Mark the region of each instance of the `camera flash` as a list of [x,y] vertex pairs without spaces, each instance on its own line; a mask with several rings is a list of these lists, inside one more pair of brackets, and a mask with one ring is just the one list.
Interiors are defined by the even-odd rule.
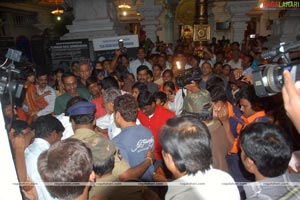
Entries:
[[176,63],[178,69],[180,70],[181,69],[180,62],[178,60]]

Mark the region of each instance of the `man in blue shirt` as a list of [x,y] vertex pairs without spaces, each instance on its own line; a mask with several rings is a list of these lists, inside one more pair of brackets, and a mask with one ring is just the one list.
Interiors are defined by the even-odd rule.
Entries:
[[154,171],[153,160],[154,158],[150,156],[150,152],[153,148],[154,142],[151,131],[145,127],[141,125],[136,125],[136,122],[138,110],[138,106],[136,101],[134,97],[130,94],[126,94],[116,98],[114,102],[114,116],[116,125],[122,129],[121,133],[117,136],[113,138],[113,141],[120,150],[121,156],[128,162],[131,167],[135,167],[141,163],[146,159],[150,161],[151,163],[150,167],[146,170],[144,174],[141,178],[142,181],[152,181],[152,176]]

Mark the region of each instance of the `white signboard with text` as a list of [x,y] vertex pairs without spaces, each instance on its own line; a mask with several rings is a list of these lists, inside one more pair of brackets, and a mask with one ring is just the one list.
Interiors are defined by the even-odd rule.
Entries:
[[101,38],[93,39],[93,45],[94,51],[112,50],[120,48],[119,47],[118,39],[123,39],[124,43],[124,47],[128,48],[132,48],[139,47],[139,44],[138,35],[123,35],[121,36],[112,37],[106,38]]

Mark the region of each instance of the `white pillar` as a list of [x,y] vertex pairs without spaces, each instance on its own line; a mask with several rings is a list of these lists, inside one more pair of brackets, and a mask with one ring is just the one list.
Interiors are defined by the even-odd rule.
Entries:
[[143,30],[146,31],[147,38],[151,39],[152,43],[156,41],[156,35],[157,27],[159,24],[159,20],[158,18],[163,10],[161,5],[155,5],[155,4],[154,0],[147,0],[145,1],[144,2],[144,6],[140,7],[140,6],[137,7],[137,11],[140,12],[144,19],[140,24],[144,26]]
[[116,8],[113,1],[107,0],[65,0],[69,5],[73,7],[74,21],[73,19],[72,25],[67,26],[69,33],[65,34],[61,39],[78,39],[87,38],[91,40],[95,38],[100,38],[114,36],[124,34],[124,28],[118,21]]
[[226,11],[225,6],[226,6],[226,2],[224,1],[222,2],[215,2],[213,3],[212,12],[214,19],[213,24],[211,24],[212,33],[212,37],[216,37],[218,39],[222,39],[223,36],[225,36],[225,38],[230,38],[230,30],[224,30],[222,31],[218,30],[217,32],[216,27],[216,23],[219,22],[223,22],[230,21],[230,14]]
[[166,41],[165,42],[169,43],[173,43],[174,45],[174,11],[173,13],[172,9],[168,9],[167,13],[165,17],[166,18],[165,29],[166,33],[165,34]]
[[231,22],[233,33],[231,40],[232,41],[236,41],[240,43],[241,43],[244,38],[244,33],[247,26],[247,22],[251,19],[247,16],[247,14],[251,9],[257,5],[257,1],[233,1],[227,3],[227,8],[229,11],[231,15]]
[[299,21],[300,17],[300,12],[296,10],[289,10],[284,17],[281,18],[275,21],[275,22],[272,26],[272,33],[270,38],[268,38],[268,41],[266,45],[270,48],[275,47],[273,46],[279,45],[280,42],[293,42],[297,40],[297,35],[299,38],[300,32],[300,25]]

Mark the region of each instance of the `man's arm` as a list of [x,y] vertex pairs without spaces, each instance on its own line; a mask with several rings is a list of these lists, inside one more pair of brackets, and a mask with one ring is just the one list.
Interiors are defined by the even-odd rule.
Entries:
[[52,89],[48,91],[51,91],[51,94],[47,97],[45,98],[48,103],[48,104],[44,109],[40,110],[37,114],[37,116],[41,116],[49,114],[53,112],[54,110],[54,106],[56,97],[55,90],[51,88]]
[[299,133],[300,133],[300,81],[297,81],[296,84],[293,82],[291,75],[289,71],[285,70],[283,74],[284,78],[284,84],[282,89],[282,93],[284,102],[284,106],[288,116],[291,120]]
[[122,181],[130,180],[134,179],[138,179],[143,176],[143,175],[149,167],[153,164],[153,160],[155,159],[155,152],[150,149],[149,149],[147,153],[146,158],[143,162],[138,165],[134,167],[130,168],[123,173],[119,175],[119,179]]
[[[12,144],[12,146],[14,150],[15,157],[15,161],[16,169],[19,181],[21,183],[29,182],[30,181],[27,175],[27,171],[26,167],[25,158],[24,152],[26,147],[25,146],[25,139],[23,134],[19,134],[19,135],[15,137],[14,134],[15,130],[13,129],[11,129],[9,133],[9,138]],[[31,190],[32,188],[32,186],[21,185],[22,190],[27,191]]]

